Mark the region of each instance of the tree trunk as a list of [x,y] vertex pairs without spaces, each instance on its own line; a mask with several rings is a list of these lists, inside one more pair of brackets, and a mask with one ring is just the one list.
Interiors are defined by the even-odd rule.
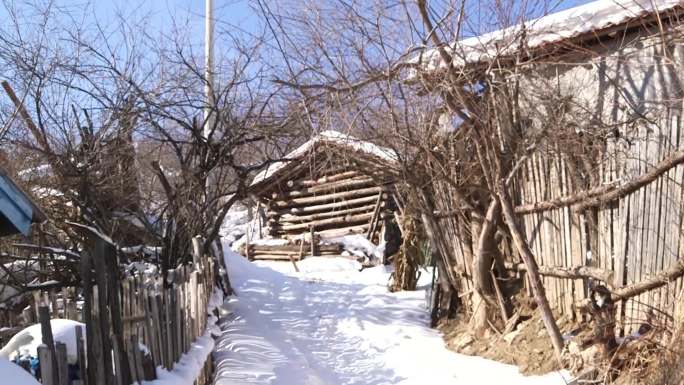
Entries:
[[499,197],[504,217],[515,244],[526,266],[528,276],[535,300],[541,312],[542,319],[555,351],[557,360],[560,360],[561,355],[564,345],[560,331],[556,323],[545,293],[545,289],[541,280],[536,261],[515,219],[512,205],[503,181],[499,182]]
[[[495,260],[497,263],[497,271],[503,271],[503,262],[496,258],[498,253],[495,237],[498,219],[500,215],[500,204],[497,198],[493,197],[494,198],[489,206],[484,219],[478,231],[475,231],[476,226],[473,226],[473,235],[479,234],[474,252],[475,256],[472,271],[475,290],[473,297],[475,314],[473,318],[474,326],[477,331],[484,331],[488,326],[488,318],[487,303],[494,303],[496,293],[493,286],[491,270]],[[508,309],[504,311],[505,317],[503,321],[505,322],[508,316]]]

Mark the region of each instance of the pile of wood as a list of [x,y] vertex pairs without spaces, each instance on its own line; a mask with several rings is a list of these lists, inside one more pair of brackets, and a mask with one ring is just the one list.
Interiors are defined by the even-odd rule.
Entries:
[[298,245],[294,244],[280,245],[259,245],[251,244],[243,246],[241,253],[251,260],[280,260],[289,261],[291,260],[298,261],[308,256],[323,256],[330,257],[341,256],[343,249],[341,244],[322,245],[314,243],[312,244],[303,242]]
[[266,217],[270,236],[288,239],[301,239],[309,236],[313,228],[318,235],[329,237],[350,234],[366,234],[370,240],[378,233],[380,221],[386,217],[390,187],[378,184],[372,177],[361,174],[358,170],[334,170],[316,179],[303,178],[295,178],[281,184],[282,188],[271,194],[266,205]]

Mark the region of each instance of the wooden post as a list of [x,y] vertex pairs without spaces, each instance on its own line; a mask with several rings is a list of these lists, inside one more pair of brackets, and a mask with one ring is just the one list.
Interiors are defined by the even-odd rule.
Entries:
[[41,380],[43,385],[59,385],[58,381],[58,377],[55,369],[54,358],[50,349],[44,343],[37,348],[38,358],[40,363],[41,373]]
[[[311,257],[314,257],[315,253],[315,234],[314,227],[313,224],[310,228],[310,233],[311,241],[310,239],[311,245]],[[301,241],[304,242],[304,240]]]
[[[116,250],[112,244],[97,236],[96,247],[99,255],[106,266],[104,286],[107,291],[107,302],[104,314],[109,316],[110,320],[111,329],[103,327],[103,335],[104,339],[109,338],[112,342],[116,342],[115,347],[119,349],[114,351],[114,359],[117,366],[118,364],[117,373],[119,378],[115,380],[121,383],[121,385],[130,383],[128,365],[122,350],[124,345],[123,334],[122,308],[120,302],[119,291],[121,284],[118,276],[119,272]],[[103,316],[103,320],[109,317]]]
[[383,195],[384,194],[380,193],[378,195],[376,204],[373,211],[373,215],[372,216],[369,224],[369,228],[367,234],[367,239],[372,242],[372,238],[375,231],[376,223],[378,219],[380,212],[382,201]]
[[86,367],[86,361],[84,345],[83,334],[83,330],[82,326],[76,326],[75,330],[76,338],[76,343],[78,362],[79,377],[84,385],[89,385]]
[[102,384],[111,385],[115,384],[112,374],[114,373],[113,362],[111,355],[112,347],[110,336],[111,336],[110,308],[109,304],[110,300],[107,281],[107,262],[103,244],[101,238],[98,243],[96,239],[93,254],[93,265],[95,269],[95,275],[96,285],[93,292],[97,294],[97,300],[94,304],[97,312],[98,328],[97,332],[99,335],[97,343],[101,344],[99,348],[101,355],[100,362],[94,366],[102,368],[102,373],[98,370],[98,377],[103,376]]
[[59,385],[69,385],[69,375],[67,357],[67,351],[66,344],[59,342],[57,342],[55,346],[56,355],[57,371],[59,378]]
[[504,298],[496,277],[493,271],[490,269],[490,273],[497,300],[498,305],[501,312],[502,319],[504,323],[507,323],[509,318]]
[[50,312],[48,306],[41,306],[38,308],[39,312],[39,321],[41,325],[42,343],[46,345],[50,352],[50,357],[52,360],[52,368],[56,369],[56,356],[53,333],[52,332],[50,318]]
[[557,358],[560,362],[560,360],[564,345],[562,336],[553,316],[553,314],[547,299],[544,287],[539,274],[537,263],[516,222],[512,206],[503,179],[499,184],[499,197],[501,204],[503,213],[517,249],[526,266],[531,287],[536,301],[541,313],[541,316],[550,338]]
[[142,364],[143,360],[141,352],[139,345],[138,337],[136,335],[132,335],[131,338],[130,349],[132,350],[135,370],[136,375],[139,381],[146,380],[145,375]]
[[138,383],[143,380],[138,375],[136,368],[135,359],[135,355],[134,351],[138,349],[138,348],[131,339],[126,350],[126,356],[128,361],[130,373],[131,381],[134,383]]
[[34,319],[38,321],[39,323],[39,307],[43,305],[42,295],[40,291],[33,291],[33,297],[34,301],[35,313]]
[[193,262],[196,270],[200,268],[200,260],[202,256],[202,237],[200,236],[196,236],[192,238],[193,254]]
[[116,338],[111,338],[112,349],[112,353],[114,364],[114,380],[117,385],[124,385],[124,376],[126,375],[124,372],[124,363],[122,362],[121,355],[123,347],[120,346]]
[[172,370],[174,366],[175,359],[176,359],[172,329],[172,305],[170,293],[166,290],[164,293],[165,306],[164,307],[164,337],[166,341],[166,345],[168,348],[167,361],[165,366],[168,370]]

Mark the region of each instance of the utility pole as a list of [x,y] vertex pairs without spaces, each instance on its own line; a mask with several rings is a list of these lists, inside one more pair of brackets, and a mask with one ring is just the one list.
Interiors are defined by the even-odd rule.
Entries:
[[[202,135],[207,142],[207,148],[206,157],[211,156],[211,151],[213,139],[213,133],[217,120],[216,102],[214,98],[214,29],[213,0],[205,0],[205,82],[204,86],[205,100],[203,127],[203,131]],[[210,205],[216,195],[215,192],[217,178],[215,174],[216,170],[207,170],[207,174],[204,185],[205,191],[205,203]],[[206,219],[210,224],[213,217],[212,210],[207,210]]]
[[206,105],[204,111],[204,137],[208,140],[214,125],[215,115],[215,110],[212,114],[212,110],[215,106],[215,102],[213,94],[214,76],[214,31],[213,0],[205,0],[205,87],[205,91]]

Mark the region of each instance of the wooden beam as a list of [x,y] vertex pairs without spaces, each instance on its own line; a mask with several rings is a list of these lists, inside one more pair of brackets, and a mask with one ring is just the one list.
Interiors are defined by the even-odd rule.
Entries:
[[[300,246],[293,244],[286,245],[249,245],[250,252],[266,252],[277,251],[290,252],[294,253],[300,250]],[[341,245],[337,244],[332,244],[328,245],[318,245],[319,250],[324,251],[341,251]]]
[[[613,272],[593,267],[585,266],[564,267],[544,266],[539,266],[539,273],[544,276],[569,279],[585,279],[590,278],[598,280],[610,286],[613,284]],[[514,271],[523,272],[527,270],[524,263],[513,264],[509,263],[505,263],[506,268]]]
[[359,176],[361,174],[355,170],[351,170],[349,171],[345,171],[337,174],[329,175],[313,180],[292,181],[288,181],[287,185],[290,187],[298,186],[305,187],[311,187],[322,183],[333,182],[348,178]]
[[[296,208],[291,208],[288,210],[279,211],[282,213],[287,212],[293,214],[300,214],[316,212],[345,207],[353,207],[358,205],[372,202],[376,202],[377,196],[375,195],[365,197],[361,198],[357,198],[331,203],[318,205],[314,205]],[[386,196],[386,194],[383,194],[383,200]]]
[[[274,223],[281,222],[279,223],[287,222],[298,223],[341,216],[351,214],[355,214],[373,211],[374,205],[365,205],[363,206],[350,208],[346,209],[338,210],[333,209],[333,211],[326,212],[301,216],[292,214],[285,214],[279,217],[274,215],[269,221],[270,223]],[[382,206],[385,206],[383,202]]]
[[321,227],[339,225],[347,225],[353,223],[359,223],[367,221],[373,217],[373,213],[363,213],[365,214],[351,215],[319,220],[296,224],[288,224],[275,227],[275,231],[289,231],[306,229],[312,226]]
[[366,238],[369,240],[372,240],[372,236],[375,231],[376,224],[378,220],[380,213],[381,206],[382,200],[382,195],[384,194],[378,194],[378,196],[376,204],[374,208],[373,214],[370,221],[369,226],[369,227]]
[[[684,260],[679,260],[672,266],[667,269],[661,271],[653,276],[628,286],[622,287],[612,292],[611,296],[615,302],[628,299],[651,290],[658,288],[672,282],[681,277],[684,276]],[[577,309],[586,309],[590,304],[589,299],[585,299],[574,304]]]
[[272,207],[283,208],[305,205],[311,205],[311,204],[328,202],[350,198],[361,197],[373,194],[377,194],[386,191],[386,189],[381,187],[369,187],[371,188],[366,188],[343,192],[327,194],[316,196],[299,198],[295,198],[284,200],[275,200],[271,202]]
[[[342,236],[352,234],[364,234],[368,227],[368,224],[363,224],[365,225],[351,226],[342,228],[338,228],[327,230],[317,231],[316,234],[323,238],[330,238]],[[281,234],[284,238],[292,240],[311,240],[310,235],[308,231],[305,232],[284,234]]]
[[358,178],[347,179],[335,182],[312,185],[312,187],[303,188],[299,190],[290,190],[282,194],[275,192],[271,195],[273,199],[285,199],[295,197],[311,196],[319,193],[351,188],[366,187],[374,183],[373,179],[366,177],[356,177]]

